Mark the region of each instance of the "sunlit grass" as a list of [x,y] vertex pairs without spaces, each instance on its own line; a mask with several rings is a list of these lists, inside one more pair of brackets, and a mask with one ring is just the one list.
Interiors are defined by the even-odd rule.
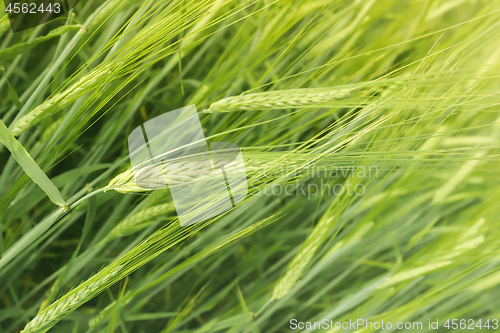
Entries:
[[[420,321],[428,332],[428,320],[444,322],[448,319],[499,320],[500,190],[499,139],[500,1],[228,1],[82,0],[60,29],[55,22],[12,35],[1,1],[0,40],[0,116],[6,126],[2,131],[0,190],[1,231],[0,244],[0,327],[2,332],[182,332],[289,332],[290,320],[342,322],[362,318],[377,322]],[[196,105],[208,142],[232,141],[241,147],[250,191],[242,204],[215,218],[181,228],[169,190],[146,191],[135,184],[126,141],[131,131],[144,122],[166,112],[192,104]]]

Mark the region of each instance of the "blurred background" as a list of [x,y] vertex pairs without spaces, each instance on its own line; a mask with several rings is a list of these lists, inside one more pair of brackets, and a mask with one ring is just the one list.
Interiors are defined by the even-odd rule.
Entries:
[[[256,332],[323,331],[327,332],[458,331],[467,329],[497,331],[500,314],[499,151],[500,0],[358,0],[296,1],[280,0],[80,0],[71,11],[49,22],[13,34],[4,3],[0,9],[0,118],[5,125],[0,130],[0,332]],[[246,200],[222,215],[182,228],[169,189],[147,190],[134,183],[127,138],[136,127],[164,113],[195,104],[207,142],[232,142],[241,148],[249,188]],[[344,328],[334,324],[360,320],[387,324]],[[188,170],[169,165],[180,180],[192,177]],[[396,323],[412,323],[404,329]]]

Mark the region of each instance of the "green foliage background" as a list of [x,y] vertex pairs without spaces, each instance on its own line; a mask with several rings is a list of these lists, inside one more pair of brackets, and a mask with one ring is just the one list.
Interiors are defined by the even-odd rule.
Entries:
[[[442,324],[448,319],[472,319],[483,324],[500,318],[500,188],[499,145],[500,1],[494,0],[326,0],[253,0],[88,0],[80,2],[69,16],[13,35],[3,7],[0,14],[0,116],[5,126],[1,127],[0,169],[0,332],[220,332],[289,332],[292,317],[300,321],[346,321],[362,318],[378,322],[421,321],[426,332],[429,318]],[[242,147],[250,189],[246,202],[217,218],[184,228],[180,227],[169,190],[139,191],[129,179],[128,135],[137,125],[164,113],[193,103],[197,107],[208,141],[231,141]],[[362,195],[310,192],[324,184],[364,188]],[[290,184],[312,190],[291,195],[271,193]],[[358,170],[375,168],[378,172],[363,176]],[[337,174],[316,171],[339,169]],[[362,328],[355,332],[378,331]]]

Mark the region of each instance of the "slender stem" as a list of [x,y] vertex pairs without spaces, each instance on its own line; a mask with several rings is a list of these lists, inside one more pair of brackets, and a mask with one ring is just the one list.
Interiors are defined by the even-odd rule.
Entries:
[[270,303],[274,301],[274,299],[270,298],[258,311],[255,315],[255,317],[258,317],[267,307]]
[[99,193],[104,191],[104,188],[92,192],[88,194],[72,204],[68,207],[59,208],[47,218],[38,224],[32,229],[9,250],[8,250],[0,260],[0,271],[20,253],[28,247],[39,237],[44,233],[56,222],[70,211],[75,208],[84,201],[89,198]]

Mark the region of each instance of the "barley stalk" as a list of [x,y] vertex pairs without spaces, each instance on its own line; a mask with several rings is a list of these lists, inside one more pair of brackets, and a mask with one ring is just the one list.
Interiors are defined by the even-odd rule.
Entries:
[[88,323],[90,328],[94,328],[95,326],[99,325],[102,320],[108,315],[111,310],[117,303],[116,299],[115,301],[111,302],[108,306],[99,312],[99,314],[94,317],[90,319]]
[[341,99],[346,97],[351,90],[344,89],[326,91],[323,89],[319,90],[311,89],[301,89],[297,90],[287,90],[249,94],[225,98],[210,105],[208,109],[203,111],[207,113],[220,112],[245,111],[296,108],[310,107],[334,99]]
[[313,231],[308,237],[299,251],[289,264],[286,273],[278,282],[274,289],[272,297],[273,299],[278,300],[287,294],[293,288],[311,260],[320,245],[321,245],[328,234],[333,217],[327,218],[323,217],[316,226]]
[[127,304],[133,299],[133,295],[131,294],[125,294],[121,299],[111,302],[107,307],[102,310],[94,317],[90,319],[88,323],[91,329],[92,328],[93,328],[101,323],[104,318],[110,314],[113,310],[117,311]]
[[34,318],[27,324],[21,333],[42,333],[47,331],[64,317],[82,304],[94,297],[97,292],[99,292],[102,287],[108,284],[113,277],[117,275],[123,266],[119,266],[113,270],[113,271],[98,279],[79,291],[72,291],[64,297],[55,302]]
[[37,123],[41,117],[50,111],[55,112],[62,109],[72,103],[76,99],[82,96],[90,90],[101,84],[105,75],[111,73],[110,65],[107,65],[101,68],[98,68],[86,75],[70,87],[64,91],[55,95],[38,106],[26,115],[24,116],[15,123],[11,131],[14,136],[17,136]]

